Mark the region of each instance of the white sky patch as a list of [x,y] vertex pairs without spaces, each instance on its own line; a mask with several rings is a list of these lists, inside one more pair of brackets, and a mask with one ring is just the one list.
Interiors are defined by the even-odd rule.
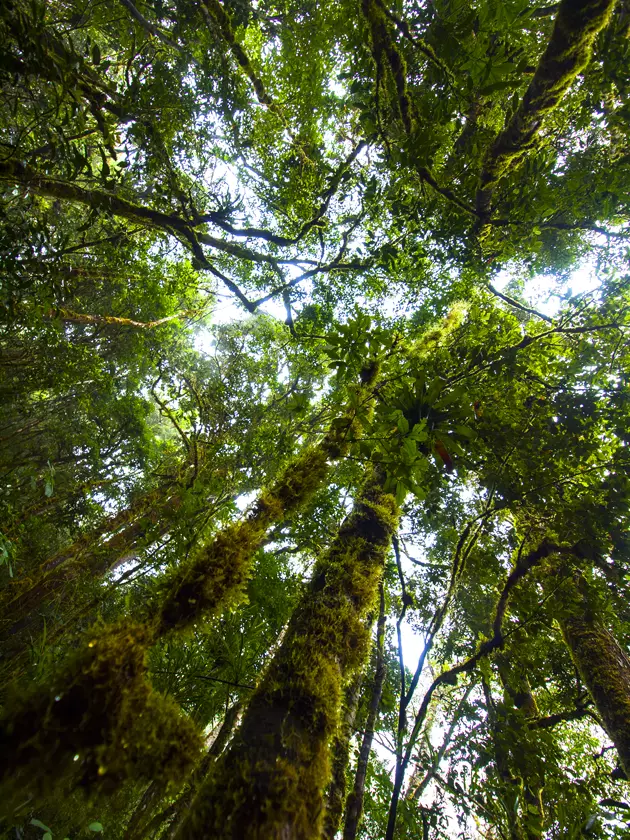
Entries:
[[252,504],[258,496],[259,492],[257,489],[253,491],[245,494],[240,495],[235,498],[234,503],[241,513],[244,513]]
[[[525,281],[523,291],[524,296],[530,305],[542,313],[554,317],[568,298],[594,291],[600,286],[601,282],[599,278],[596,264],[594,258],[585,261],[571,273],[567,282],[562,284],[552,275],[539,274]],[[493,285],[502,292],[513,278],[513,273],[508,270],[501,270],[493,280]]]

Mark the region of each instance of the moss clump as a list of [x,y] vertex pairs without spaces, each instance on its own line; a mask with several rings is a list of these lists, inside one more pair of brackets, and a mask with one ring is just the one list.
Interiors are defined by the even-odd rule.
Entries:
[[342,689],[346,678],[364,661],[370,642],[364,618],[374,604],[390,539],[399,517],[394,498],[383,492],[384,475],[372,475],[327,554],[318,562],[310,586],[294,612],[282,644],[251,701],[241,727],[226,754],[198,796],[179,836],[188,837],[209,836],[242,840],[286,837],[319,839],[323,812],[323,793],[329,779],[329,743],[338,726]]
[[202,746],[202,740],[193,723],[183,716],[176,704],[154,692],[146,678],[145,654],[153,636],[146,627],[128,621],[93,632],[83,650],[73,658],[50,684],[40,687],[22,702],[14,702],[0,724],[0,783],[10,800],[12,791],[23,796],[26,787],[39,796],[76,781],[89,789],[112,788],[125,778],[150,779],[159,776],[169,781],[184,778],[192,768]]
[[554,110],[577,76],[587,65],[590,59],[595,36],[608,24],[616,0],[563,0],[560,5],[551,38],[538,66],[534,76],[516,112],[506,127],[498,136],[488,154],[481,175],[476,201],[476,212],[483,217],[489,215],[493,193],[498,183],[522,158],[528,151],[536,146],[543,121]]
[[193,626],[197,621],[217,613],[243,600],[253,558],[256,552],[264,542],[268,531],[273,524],[280,522],[303,505],[321,485],[328,469],[329,445],[326,438],[322,444],[308,449],[286,468],[276,482],[263,492],[245,519],[224,529],[188,563],[181,565],[166,581],[159,584],[156,599],[151,607],[151,614],[157,614],[157,631],[159,635],[172,631],[183,631]]

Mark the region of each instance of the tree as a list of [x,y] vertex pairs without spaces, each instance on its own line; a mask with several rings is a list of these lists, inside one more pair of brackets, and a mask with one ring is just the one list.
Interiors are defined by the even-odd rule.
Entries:
[[[571,0],[540,7],[521,0],[431,3],[175,0],[81,5],[72,0],[11,0],[1,11],[0,169],[2,292],[0,451],[2,491],[0,668],[7,682],[0,721],[2,812],[7,830],[76,834],[96,824],[121,837],[334,837],[428,838],[462,835],[511,838],[612,836],[627,816],[623,788],[628,771],[628,354],[628,11],[626,2]],[[532,299],[532,281],[542,278],[557,307]],[[570,291],[591,270],[594,291]]]

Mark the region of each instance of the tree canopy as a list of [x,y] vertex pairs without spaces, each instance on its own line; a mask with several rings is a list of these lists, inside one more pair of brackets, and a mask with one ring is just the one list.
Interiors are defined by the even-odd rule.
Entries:
[[626,0],[472,0],[360,0],[320,3],[309,0],[6,0],[0,11],[0,469],[0,833],[27,840],[104,836],[121,840],[329,840],[564,839],[630,837],[630,267],[630,6]]

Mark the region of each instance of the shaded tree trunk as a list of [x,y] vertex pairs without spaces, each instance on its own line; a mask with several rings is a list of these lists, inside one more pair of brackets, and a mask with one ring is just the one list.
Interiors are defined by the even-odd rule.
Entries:
[[394,498],[383,491],[384,475],[377,471],[370,476],[328,552],[317,562],[311,583],[294,612],[283,641],[249,704],[241,727],[207,784],[202,788],[178,834],[179,839],[206,836],[236,840],[303,840],[320,837],[324,791],[330,775],[328,745],[338,725],[343,682],[363,663],[370,641],[364,620],[377,596],[387,550],[399,516]]
[[362,674],[358,674],[350,684],[346,691],[343,713],[343,719],[332,746],[332,769],[331,782],[328,791],[322,836],[325,840],[334,840],[341,821],[346,795],[346,771],[349,763],[351,742],[361,690]]
[[185,790],[173,805],[174,818],[163,835],[162,840],[174,840],[192,802],[199,784],[204,781],[218,757],[222,754],[233,732],[242,711],[242,701],[237,701],[228,710],[216,737],[194,773]]
[[366,778],[370,754],[386,671],[384,653],[384,642],[386,621],[384,591],[381,585],[380,596],[380,609],[377,630],[376,655],[374,677],[365,729],[358,760],[353,789],[347,799],[343,836],[344,840],[354,840],[362,812]]
[[562,585],[562,599],[557,618],[564,638],[576,667],[594,702],[605,729],[616,747],[621,765],[626,774],[630,779],[630,658],[606,627],[603,618],[598,612],[594,597],[586,580],[582,575],[576,575]]

